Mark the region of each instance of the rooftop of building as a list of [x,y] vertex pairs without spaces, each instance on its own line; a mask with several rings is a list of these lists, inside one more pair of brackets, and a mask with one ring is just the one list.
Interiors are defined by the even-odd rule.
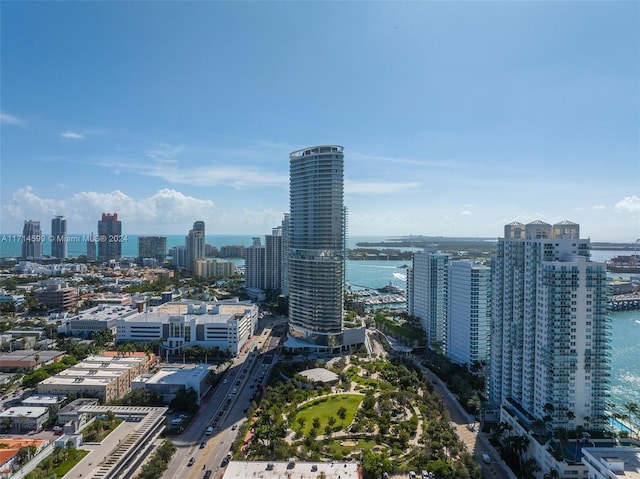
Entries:
[[129,306],[124,306],[121,304],[106,304],[102,303],[97,306],[83,311],[78,314],[67,319],[72,321],[77,320],[95,320],[106,321],[120,319],[124,318],[132,314],[137,314],[137,308]]
[[147,354],[143,352],[127,353],[123,354],[107,351],[101,354],[89,356],[83,360],[80,364],[87,363],[85,364],[105,363],[130,364],[138,364],[147,360],[148,360]]
[[59,411],[59,415],[72,413],[76,411],[82,407],[89,406],[97,404],[98,400],[94,398],[80,398],[73,401],[64,407]]
[[0,418],[13,417],[18,417],[22,416],[27,417],[38,417],[45,414],[50,410],[46,407],[41,407],[35,406],[31,407],[23,406],[17,406],[6,409],[5,411],[0,412]]
[[114,374],[119,375],[131,369],[134,365],[130,363],[113,364],[111,363],[86,363],[82,362],[75,365],[60,373],[72,374],[82,375],[87,374]]
[[182,317],[187,321],[195,320],[196,324],[216,324],[225,325],[229,320],[233,320],[240,316],[245,314],[248,310],[253,310],[258,307],[250,302],[240,302],[236,300],[215,302],[191,301],[169,302],[155,307],[151,307],[142,312],[137,312],[126,317],[119,318],[128,322],[135,323],[169,323],[172,317]]
[[324,368],[314,368],[306,370],[300,372],[301,375],[307,378],[315,383],[330,383],[339,381],[339,376],[331,371]]
[[36,405],[41,405],[45,406],[59,404],[65,400],[67,396],[55,395],[33,395],[23,400],[23,404]]
[[583,448],[583,452],[586,456],[583,457],[583,461],[591,462],[590,458],[594,459],[600,471],[606,471],[602,477],[623,477],[626,479],[640,479],[640,448],[636,447],[632,448],[619,447],[603,448],[594,447],[596,448]]
[[299,479],[316,479],[324,474],[325,479],[359,479],[358,463],[345,463],[333,462],[329,463],[317,462],[301,462],[231,461],[228,465],[222,479],[246,479],[251,478],[274,479],[285,479],[289,477]]
[[196,381],[200,381],[208,375],[209,371],[208,367],[201,365],[194,368],[163,368],[156,373],[150,376],[136,378],[136,381],[143,381],[147,384],[187,384]]
[[62,375],[57,375],[43,380],[38,384],[47,385],[51,384],[60,386],[81,384],[85,386],[105,386],[111,383],[117,376],[91,376],[69,375],[68,376]]
[[64,351],[52,350],[37,350],[29,349],[27,350],[17,350],[0,355],[0,361],[36,361],[35,355],[38,355],[38,362],[46,362],[57,358],[66,354]]
[[122,368],[117,369],[95,368],[91,369],[87,368],[81,368],[77,369],[75,367],[59,372],[55,377],[70,377],[85,378],[89,377],[102,378],[116,378],[122,375],[128,369]]

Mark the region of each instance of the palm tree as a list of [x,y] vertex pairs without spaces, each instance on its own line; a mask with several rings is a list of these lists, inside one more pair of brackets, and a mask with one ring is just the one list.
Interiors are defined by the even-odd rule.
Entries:
[[546,403],[543,407],[543,412],[547,415],[552,416],[555,410],[554,406],[550,403]]
[[[629,422],[631,422],[631,417],[633,416],[637,418],[640,412],[640,408],[637,403],[633,402],[629,402],[624,404],[624,406],[628,413],[629,418]],[[635,420],[634,423],[635,425]]]
[[553,434],[554,438],[558,440],[560,444],[561,454],[561,455],[564,459],[564,451],[565,445],[568,439],[568,434],[566,428],[558,427],[560,428],[555,429]]
[[[571,425],[572,426],[575,419],[575,414],[571,411],[567,411],[566,414],[567,423],[567,427]],[[572,424],[569,424],[570,423]]]
[[519,462],[522,467],[523,461],[522,462],[524,452],[527,450],[530,442],[529,438],[525,436],[513,436],[512,441],[513,447],[518,456]]
[[528,458],[522,465],[522,472],[524,477],[536,477],[536,473],[541,470],[540,466],[534,458]]
[[531,427],[534,433],[541,435],[546,431],[546,424],[544,420],[540,419],[537,419],[531,423]]

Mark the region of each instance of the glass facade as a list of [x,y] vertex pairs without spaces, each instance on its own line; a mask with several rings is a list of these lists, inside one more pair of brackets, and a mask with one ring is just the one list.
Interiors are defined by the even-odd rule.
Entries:
[[346,217],[344,203],[343,146],[317,146],[290,153],[290,207],[288,239],[289,335],[318,346],[333,348],[342,346],[343,297],[345,282]]

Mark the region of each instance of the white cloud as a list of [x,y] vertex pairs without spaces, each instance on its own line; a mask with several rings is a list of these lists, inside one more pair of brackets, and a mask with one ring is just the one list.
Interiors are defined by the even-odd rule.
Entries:
[[459,168],[466,167],[465,163],[453,160],[446,159],[442,160],[420,159],[405,158],[399,157],[392,157],[366,154],[355,152],[345,153],[345,157],[349,160],[356,160],[368,162],[394,163],[407,164],[417,166],[437,167],[448,168]]
[[[16,191],[9,203],[3,206],[3,220],[14,220],[11,224],[18,225],[26,219],[42,220],[46,224],[54,215],[63,214],[75,228],[84,228],[93,229],[103,213],[118,213],[119,219],[127,223],[127,230],[133,232],[143,231],[146,225],[179,225],[192,223],[196,219],[212,220],[216,214],[213,201],[195,198],[172,189],[161,189],[149,197],[134,198],[118,190],[105,193],[90,191],[76,193],[66,199],[58,200],[43,198],[36,195],[31,187],[27,186]],[[17,226],[10,228],[3,224],[3,230],[14,230]]]
[[345,192],[348,194],[390,194],[406,192],[407,190],[416,188],[420,186],[420,183],[416,182],[404,182],[400,183],[386,182],[365,182],[346,180],[345,183]]
[[25,126],[26,124],[24,121],[14,116],[1,112],[0,113],[0,123],[5,124],[20,126]]
[[471,211],[465,210],[461,212],[461,215],[471,215],[472,213]]
[[634,195],[625,197],[625,198],[616,203],[614,207],[616,210],[627,211],[633,213],[640,212],[640,197]]
[[3,206],[3,216],[21,221],[29,219],[37,220],[41,218],[44,222],[45,218],[50,218],[64,210],[64,201],[52,199],[47,199],[38,197],[30,186],[26,186],[17,190],[9,203]]
[[[162,143],[143,153],[146,158],[142,161],[135,158],[111,157],[105,157],[98,160],[92,160],[91,164],[98,164],[114,172],[130,172],[140,175],[158,178],[172,184],[183,184],[193,186],[215,186],[222,185],[238,189],[255,186],[288,186],[288,172],[273,172],[259,166],[248,164],[246,160],[260,161],[260,157],[256,157],[255,151],[247,150],[238,150],[208,151],[204,153],[205,157],[197,166],[190,165],[188,161],[194,161],[190,156],[196,154],[202,158],[203,153],[188,151],[181,145],[171,145]],[[179,154],[187,159],[180,159],[174,158]]]
[[213,166],[209,167],[201,167],[190,169],[179,169],[164,171],[156,170],[152,176],[160,177],[172,183],[179,183],[203,186],[225,185],[239,189],[251,186],[272,186],[276,185],[287,186],[289,178],[287,174],[280,174],[272,172],[259,168],[251,166],[241,167],[242,166],[226,167]]
[[606,209],[606,206],[604,205],[595,205],[591,208],[594,210],[602,210]]
[[60,134],[61,137],[69,139],[83,139],[86,137],[85,136],[79,133],[68,130]]
[[156,145],[153,149],[146,152],[147,157],[158,162],[166,163],[168,162],[173,163],[177,162],[172,158],[179,154],[183,149],[183,145],[172,145],[164,143],[161,143]]

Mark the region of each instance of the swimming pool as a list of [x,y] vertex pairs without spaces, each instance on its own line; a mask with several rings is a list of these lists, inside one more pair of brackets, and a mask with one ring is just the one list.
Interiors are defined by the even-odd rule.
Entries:
[[609,422],[612,426],[620,431],[629,433],[629,434],[633,433],[633,430],[615,418],[609,417]]

